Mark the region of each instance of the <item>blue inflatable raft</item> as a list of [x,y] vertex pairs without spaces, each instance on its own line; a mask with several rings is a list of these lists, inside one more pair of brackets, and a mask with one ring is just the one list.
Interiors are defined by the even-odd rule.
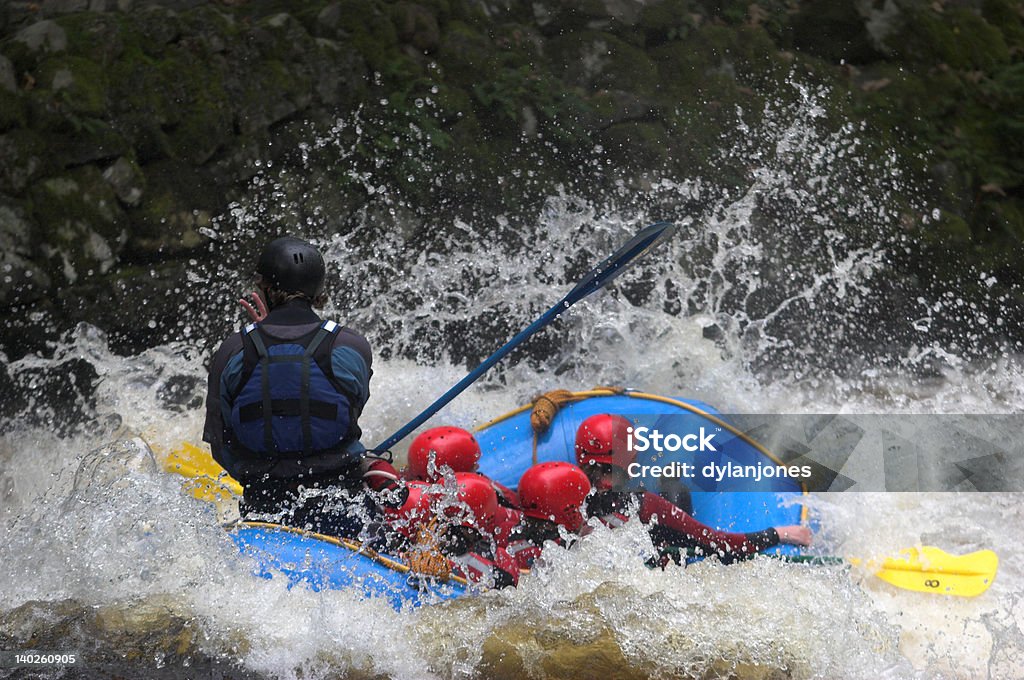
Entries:
[[254,558],[257,565],[255,574],[270,579],[276,572],[288,577],[291,586],[301,583],[314,590],[356,588],[369,597],[385,597],[396,610],[455,598],[466,593],[467,587],[463,579],[453,578],[444,581],[412,573],[408,567],[395,558],[369,551],[356,542],[303,531],[275,524],[255,522],[243,522],[231,528],[230,535],[242,552]]
[[[806,519],[802,504],[784,502],[805,493],[795,481],[777,476],[704,478],[698,472],[707,465],[776,468],[780,465],[765,449],[727,422],[713,408],[700,402],[641,393],[599,390],[573,393],[569,402],[558,411],[545,431],[536,436],[530,422],[531,407],[524,407],[484,425],[475,433],[482,450],[480,472],[514,490],[522,473],[535,461],[564,460],[574,462],[574,438],[581,421],[598,413],[615,413],[625,416],[635,425],[682,438],[691,433],[712,442],[715,450],[673,452],[668,457],[653,451],[637,455],[638,464],[687,463],[698,473],[686,480],[657,480],[662,488],[645,487],[671,497],[684,483],[690,493],[694,518],[725,531],[748,532],[772,526],[799,524]],[[397,559],[365,551],[360,544],[271,524],[244,522],[233,528],[231,535],[242,551],[257,561],[256,573],[268,578],[277,573],[284,574],[292,584],[303,583],[316,590],[357,587],[369,596],[384,597],[396,609],[452,599],[468,592],[465,583],[453,580],[443,582],[413,573]],[[797,554],[794,546],[779,546],[768,551],[779,554]]]
[[[689,465],[694,477],[687,479],[670,478],[648,479],[642,487],[670,498],[682,483],[690,492],[694,517],[705,524],[724,531],[749,532],[772,526],[800,524],[806,520],[806,510],[797,500],[806,493],[801,484],[788,477],[765,474],[781,469],[781,464],[764,447],[723,419],[720,413],[705,403],[638,392],[597,389],[573,394],[571,400],[558,411],[545,431],[535,436],[531,423],[531,407],[527,406],[485,424],[475,433],[482,450],[480,472],[500,483],[515,489],[522,473],[536,461],[575,461],[574,445],[578,427],[587,417],[604,413],[618,414],[627,418],[636,427],[684,438],[694,434],[693,442],[699,441],[702,430],[705,438],[712,434],[715,451],[649,451],[637,454],[637,462],[642,466]],[[737,471],[758,468],[762,471],[760,478],[719,474],[724,470]],[[765,552],[776,554],[799,554],[799,549],[793,546],[779,546]],[[715,474],[710,478],[700,474],[707,468]],[[641,488],[639,480],[634,480],[634,488]]]

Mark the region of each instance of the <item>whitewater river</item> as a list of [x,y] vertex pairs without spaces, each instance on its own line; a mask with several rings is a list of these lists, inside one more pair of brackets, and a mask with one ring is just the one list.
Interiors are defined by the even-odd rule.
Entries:
[[[217,338],[188,328],[193,305],[183,306],[181,340],[125,356],[113,353],[103,332],[84,324],[57,340],[52,356],[7,361],[9,372],[33,400],[19,420],[6,424],[0,448],[0,648],[78,652],[78,666],[39,677],[530,678],[1024,678],[1023,496],[1013,493],[836,493],[811,496],[818,554],[871,558],[923,543],[957,554],[992,548],[1001,560],[997,580],[983,596],[963,599],[898,590],[856,569],[789,564],[763,558],[727,567],[710,563],[658,572],[641,564],[650,542],[637,526],[613,532],[600,528],[575,551],[560,551],[518,588],[402,613],[349,592],[315,592],[255,577],[208,505],[181,493],[180,478],[161,472],[135,438],[163,450],[200,439],[206,362]],[[1024,361],[1007,351],[982,361],[926,335],[932,318],[957,313],[956,295],[920,300],[889,341],[869,345],[871,308],[894,244],[881,234],[895,217],[890,198],[899,185],[887,167],[859,177],[843,164],[857,144],[853,130],[832,137],[814,132],[814,101],[764,131],[750,185],[730,191],[670,180],[627,191],[618,205],[595,207],[564,193],[552,197],[533,226],[502,220],[447,225],[448,236],[425,245],[415,234],[366,219],[350,236],[320,239],[334,274],[331,314],[366,332],[376,351],[372,392],[362,423],[366,444],[374,444],[416,414],[481,358],[561,296],[578,275],[646,223],[665,217],[683,225],[677,239],[609,290],[576,305],[555,328],[443,410],[432,422],[474,427],[550,389],[619,385],[703,400],[728,413],[1019,413],[1024,407]],[[219,248],[266,235],[258,225],[286,203],[257,199],[239,207],[210,234]],[[195,273],[190,290],[212,290],[228,326],[242,322],[231,298],[243,290],[244,279],[227,268]],[[87,399],[58,402],[42,385],[84,360],[99,376]],[[774,250],[799,235],[807,256],[772,272]],[[671,212],[672,197],[706,205],[700,217]],[[864,226],[860,242],[832,229],[838,217]],[[772,221],[757,212],[765,196],[786,206]],[[840,166],[858,181],[847,186],[833,174]]]

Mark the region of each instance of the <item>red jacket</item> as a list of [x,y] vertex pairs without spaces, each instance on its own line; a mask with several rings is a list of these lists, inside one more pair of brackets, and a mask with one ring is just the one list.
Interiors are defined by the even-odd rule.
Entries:
[[[641,522],[651,526],[652,536],[656,543],[693,547],[708,555],[715,554],[727,561],[750,555],[779,543],[778,533],[772,528],[750,533],[727,532],[715,529],[700,522],[664,498],[645,490],[640,496],[638,516]],[[620,526],[628,520],[625,510],[633,494],[618,492],[603,492],[594,497],[598,502],[591,501],[591,506],[602,506],[602,511],[597,516],[606,524],[613,527]],[[620,498],[597,499],[605,494],[615,494]],[[612,501],[603,503],[599,500]]]

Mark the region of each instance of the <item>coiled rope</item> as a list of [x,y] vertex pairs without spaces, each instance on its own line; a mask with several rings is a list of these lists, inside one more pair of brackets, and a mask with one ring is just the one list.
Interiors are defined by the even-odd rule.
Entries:
[[451,576],[451,568],[449,560],[441,553],[439,542],[443,528],[439,528],[438,518],[434,517],[429,523],[419,526],[413,548],[401,556],[412,572],[422,575],[434,577],[446,582]]
[[[539,395],[532,400],[531,405],[530,423],[533,431],[532,464],[536,465],[538,461],[537,449],[539,437],[549,429],[554,419],[563,406],[570,403],[582,399],[577,393],[563,389],[556,389]],[[596,386],[590,391],[607,391],[609,396],[625,394],[626,388],[617,386]]]

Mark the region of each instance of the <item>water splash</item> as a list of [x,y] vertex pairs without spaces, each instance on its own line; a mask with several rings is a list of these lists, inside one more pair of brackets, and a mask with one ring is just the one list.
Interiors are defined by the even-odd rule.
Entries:
[[[724,569],[708,565],[662,573],[645,569],[635,558],[650,548],[642,531],[602,532],[575,551],[557,551],[522,588],[402,614],[344,592],[316,593],[257,578],[216,524],[214,511],[181,493],[175,478],[158,471],[125,432],[163,448],[200,439],[206,358],[219,333],[242,321],[235,300],[269,225],[297,216],[302,232],[323,246],[332,276],[332,303],[326,312],[367,333],[378,357],[363,427],[371,443],[394,430],[571,287],[577,278],[647,222],[667,217],[688,225],[681,238],[616,281],[609,291],[587,299],[440,413],[436,421],[475,426],[547,389],[612,383],[695,397],[735,412],[1014,412],[1024,407],[1022,363],[1010,353],[979,362],[986,344],[976,329],[999,327],[955,293],[893,290],[889,276],[904,244],[891,226],[918,214],[893,158],[867,160],[852,124],[831,130],[820,113],[828,93],[798,87],[792,104],[772,103],[755,117],[738,111],[739,135],[722,139],[722,162],[746,159],[734,186],[717,186],[701,178],[655,178],[639,197],[626,182],[601,201],[585,200],[569,187],[550,195],[536,213],[429,218],[370,166],[349,166],[354,142],[382,121],[351,120],[299,147],[298,166],[263,168],[250,196],[208,232],[219,261],[216,271],[190,270],[186,288],[211,303],[181,309],[179,340],[127,356],[117,355],[101,331],[84,324],[51,343],[49,354],[4,363],[16,396],[0,442],[0,583],[0,644],[97,644],[96,658],[135,663],[138,670],[200,668],[274,677],[472,677],[561,676],[585,662],[599,674],[652,676],[931,677],[1006,677],[1021,673],[1020,548],[1009,530],[1022,520],[1014,495],[850,494],[813,499],[824,550],[869,558],[922,542],[960,550],[994,547],[1004,560],[1000,576],[986,597],[967,602],[896,592],[860,574],[760,560]],[[340,172],[372,198],[352,214],[333,210],[331,172]],[[937,329],[950,311],[971,314],[955,343]],[[316,155],[334,154],[333,168]]]

